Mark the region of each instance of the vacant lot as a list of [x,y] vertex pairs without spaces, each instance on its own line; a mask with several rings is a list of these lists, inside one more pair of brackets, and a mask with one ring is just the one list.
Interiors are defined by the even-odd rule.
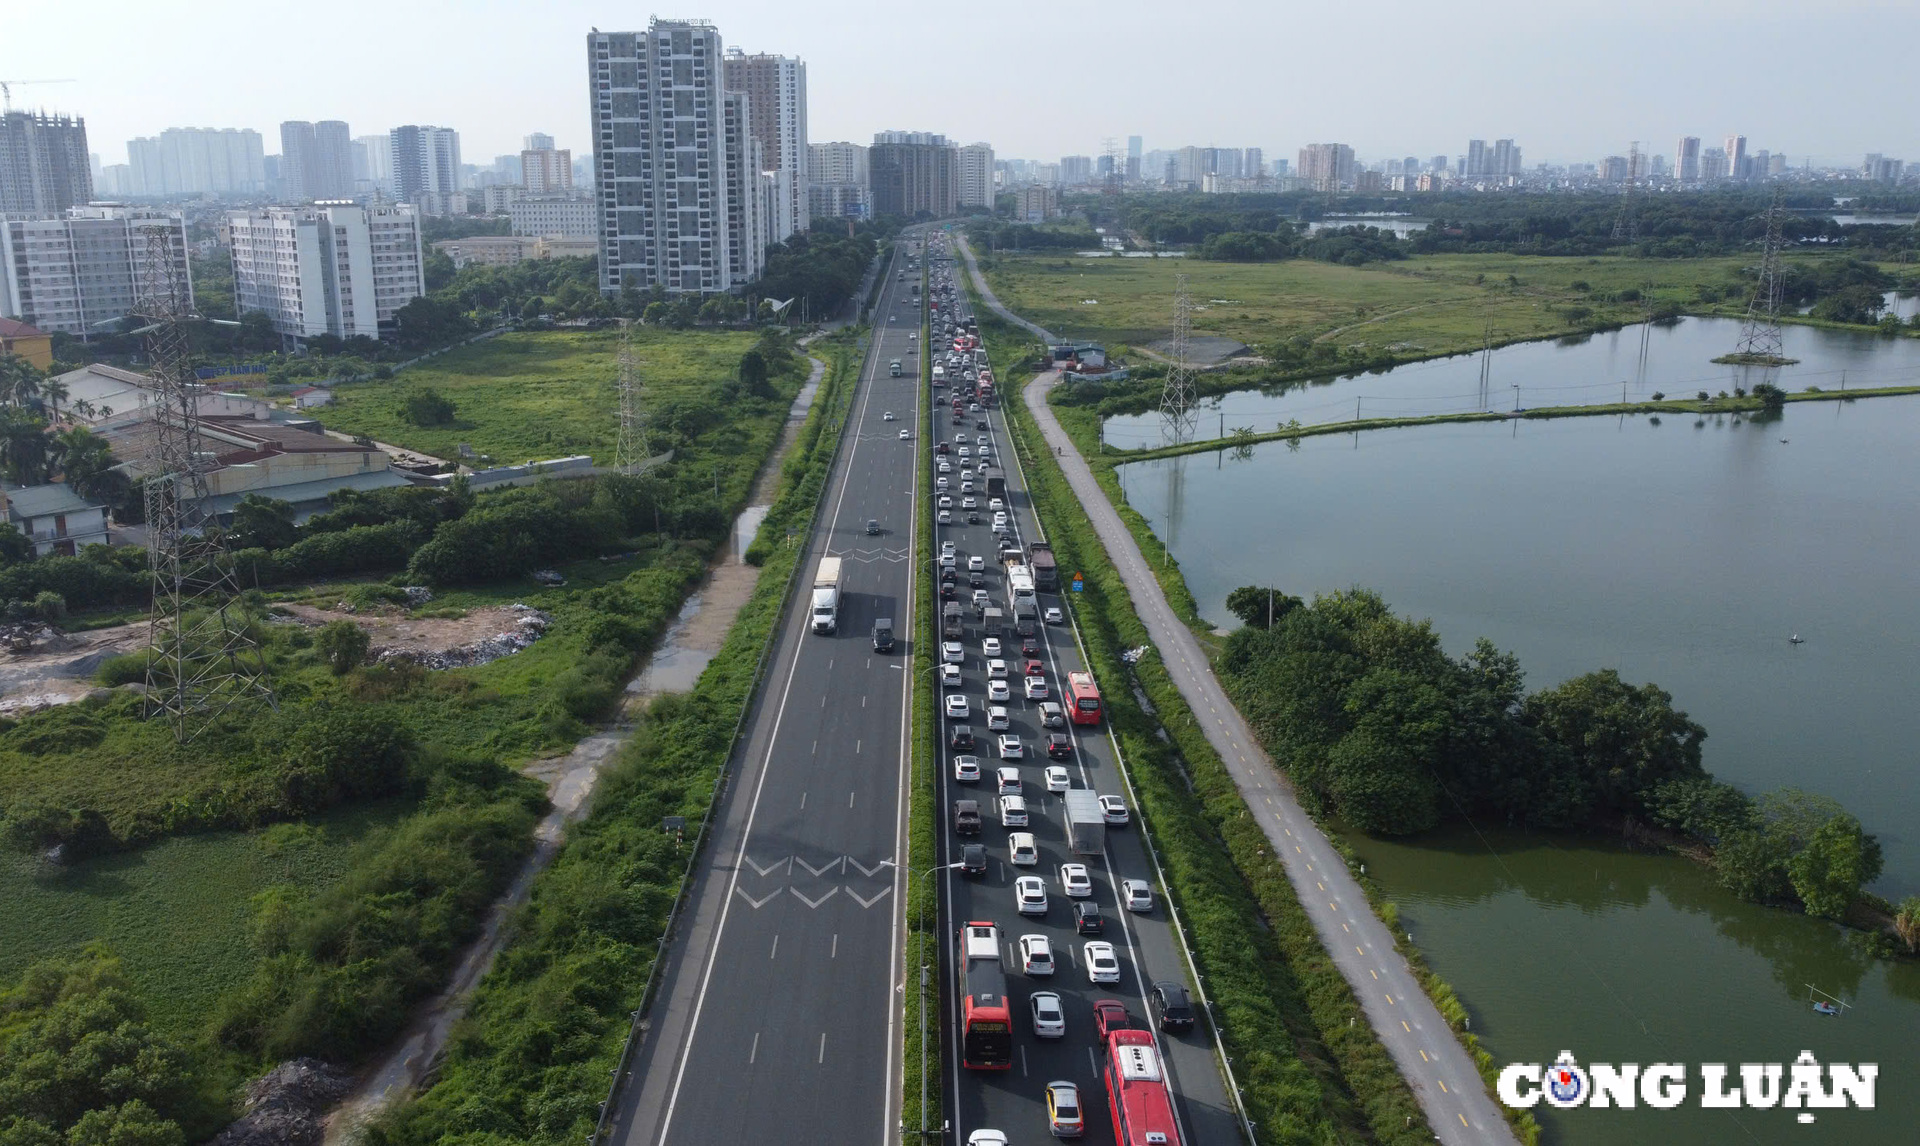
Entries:
[[[399,373],[394,379],[341,387],[333,406],[320,412],[327,427],[445,458],[456,458],[462,442],[501,465],[582,453],[610,463],[617,432],[616,379],[617,331],[515,332],[475,344]],[[643,387],[642,407],[649,411],[667,411],[673,402],[709,396],[720,383],[735,376],[740,358],[757,338],[745,332],[681,332],[644,328],[633,331]],[[406,397],[420,388],[432,388],[456,405],[454,422],[421,428],[404,417]]]
[[1190,276],[1194,334],[1229,336],[1256,348],[1300,335],[1347,345],[1439,353],[1478,347],[1491,326],[1496,341],[1550,336],[1588,325],[1597,317],[1629,322],[1641,313],[1640,302],[1616,299],[1616,293],[1634,289],[1655,300],[1698,309],[1701,286],[1740,291],[1738,273],[1746,259],[1652,260],[1621,258],[1553,258],[1493,254],[1435,256],[1350,267],[1305,260],[1250,264],[1183,259],[1096,259],[1056,256],[998,256],[987,273],[994,290],[1014,311],[1064,336],[1138,345],[1170,335],[1176,274]]

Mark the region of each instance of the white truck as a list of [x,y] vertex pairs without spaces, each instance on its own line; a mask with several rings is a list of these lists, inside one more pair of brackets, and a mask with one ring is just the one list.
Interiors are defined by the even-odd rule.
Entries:
[[836,632],[838,612],[841,600],[841,559],[837,557],[822,557],[813,582],[811,613],[812,630],[815,634],[830,635]]
[[1075,788],[1062,793],[1065,804],[1069,846],[1074,853],[1080,855],[1096,855],[1105,850],[1105,818],[1096,793],[1089,789]]

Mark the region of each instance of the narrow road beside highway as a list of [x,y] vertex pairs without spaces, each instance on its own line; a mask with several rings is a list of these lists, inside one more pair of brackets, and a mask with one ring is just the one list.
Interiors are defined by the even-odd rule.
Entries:
[[[1060,378],[1056,371],[1037,378],[1022,395],[1119,572],[1163,662],[1287,870],[1302,905],[1418,1100],[1440,1141],[1461,1146],[1495,1143],[1510,1146],[1517,1141],[1485,1088],[1475,1066],[1417,982],[1341,856],[1298,803],[1287,780],[1271,762],[1224,691],[1190,629],[1174,614],[1133,538],[1045,400]],[[958,242],[978,293],[996,313],[1045,339],[1053,336],[1007,311],[989,290],[965,241]]]

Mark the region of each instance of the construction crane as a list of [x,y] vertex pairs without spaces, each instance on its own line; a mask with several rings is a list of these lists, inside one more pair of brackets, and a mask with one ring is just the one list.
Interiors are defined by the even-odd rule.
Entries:
[[73,79],[55,79],[51,80],[0,80],[0,104],[4,104],[4,112],[12,112],[11,95],[11,86],[21,86],[72,83],[79,82]]

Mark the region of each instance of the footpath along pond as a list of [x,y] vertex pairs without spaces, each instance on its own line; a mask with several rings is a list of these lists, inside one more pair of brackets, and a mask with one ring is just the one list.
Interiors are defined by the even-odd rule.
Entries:
[[[1751,792],[1794,785],[1837,798],[1882,839],[1887,867],[1875,890],[1893,898],[1920,891],[1920,657],[1920,611],[1913,604],[1920,568],[1920,397],[1791,405],[1778,420],[1641,416],[1441,425],[1266,443],[1238,461],[1230,450],[1123,466],[1126,496],[1169,544],[1206,618],[1229,624],[1225,595],[1241,584],[1271,584],[1299,596],[1365,584],[1405,615],[1431,618],[1450,652],[1463,653],[1482,635],[1517,654],[1535,688],[1604,666],[1661,686],[1707,730],[1705,766]],[[1550,1062],[1564,1049],[1586,1062],[1790,1062],[1804,1048],[1824,1061],[1879,1063],[1878,1110],[1825,1112],[1810,1126],[1779,1110],[1703,1111],[1692,1098],[1683,1110],[1541,1112],[1553,1141],[1572,1143],[1909,1143],[1920,1121],[1920,965],[1867,960],[1838,927],[1734,900],[1705,869],[1673,856],[1630,853],[1606,841],[1503,833],[1482,824],[1404,842],[1351,838],[1437,970],[1459,990],[1498,1061]],[[1856,1004],[1839,1020],[1811,1013],[1808,984]]]
[[[1711,360],[1734,350],[1742,324],[1732,319],[1688,317],[1670,325],[1637,325],[1599,334],[1516,344],[1493,350],[1486,365],[1487,385],[1482,386],[1482,354],[1467,354],[1404,365],[1386,371],[1231,392],[1200,402],[1194,440],[1229,436],[1236,426],[1267,433],[1294,419],[1308,426],[1363,418],[1409,417],[1486,410],[1596,404],[1649,398],[1655,391],[1676,397],[1752,386],[1770,373],[1759,368],[1716,365]],[[1792,392],[1816,385],[1824,390],[1920,384],[1920,340],[1793,325],[1783,328],[1784,354],[1800,362],[1773,372],[1775,383]],[[1109,418],[1102,429],[1105,443],[1119,449],[1165,445],[1160,416],[1156,413]],[[1913,300],[1893,295],[1890,302],[1897,314]],[[1644,332],[1646,365],[1640,364]]]

